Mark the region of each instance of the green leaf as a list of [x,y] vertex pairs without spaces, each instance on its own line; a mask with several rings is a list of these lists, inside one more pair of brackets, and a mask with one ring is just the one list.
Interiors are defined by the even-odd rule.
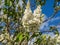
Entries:
[[16,1],[18,5],[19,0],[16,0]]
[[0,4],[1,4],[1,0],[0,0]]
[[10,6],[10,0],[5,0],[5,4],[6,6]]
[[0,18],[0,22],[2,19],[3,18]]
[[27,42],[29,39],[29,33],[26,33],[25,36],[27,38]]
[[40,38],[39,37],[35,43],[39,45],[41,42]]
[[26,0],[22,0],[24,3],[26,6]]
[[3,9],[4,14],[7,14],[8,13],[6,8]]
[[4,28],[2,27],[4,26],[0,26],[0,29]]
[[34,33],[32,36],[33,38],[38,36],[40,34],[38,33]]
[[19,33],[17,36],[16,40],[17,42],[20,41],[20,43],[23,39],[24,38],[23,33]]
[[52,30],[54,34],[58,34],[59,36],[59,33],[56,27],[55,26],[51,26],[50,28],[51,32]]
[[19,40],[20,41],[22,41],[23,37],[22,33],[21,35],[20,33]]

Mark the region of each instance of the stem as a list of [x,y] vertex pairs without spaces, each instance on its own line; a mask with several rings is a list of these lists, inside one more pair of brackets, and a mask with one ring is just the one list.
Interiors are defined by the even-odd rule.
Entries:
[[41,33],[49,32],[53,32],[50,30],[46,31],[42,31]]
[[9,32],[9,26],[8,17],[8,13],[7,15],[7,32]]
[[20,26],[19,22],[20,23],[19,21],[19,16],[17,12],[17,18],[18,28],[18,32],[20,32],[19,29],[20,31],[19,24]]

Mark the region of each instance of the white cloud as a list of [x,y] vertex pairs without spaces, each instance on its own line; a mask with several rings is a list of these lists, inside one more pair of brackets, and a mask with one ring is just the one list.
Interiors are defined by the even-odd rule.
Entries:
[[57,18],[52,18],[52,20],[49,20],[52,22],[56,20],[59,20],[60,18],[60,17],[55,17]]

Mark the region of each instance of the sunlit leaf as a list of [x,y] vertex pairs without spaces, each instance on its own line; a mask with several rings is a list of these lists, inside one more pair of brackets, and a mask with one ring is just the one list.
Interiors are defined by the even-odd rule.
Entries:
[[24,38],[22,33],[19,33],[17,36],[16,41],[22,41],[23,39]]

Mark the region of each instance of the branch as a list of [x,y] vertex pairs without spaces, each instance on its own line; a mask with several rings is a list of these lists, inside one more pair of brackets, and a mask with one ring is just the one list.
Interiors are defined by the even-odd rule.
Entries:
[[41,33],[52,32],[51,30],[46,30],[48,31],[42,31]]
[[9,26],[8,17],[8,13],[7,15],[7,32],[9,32]]

